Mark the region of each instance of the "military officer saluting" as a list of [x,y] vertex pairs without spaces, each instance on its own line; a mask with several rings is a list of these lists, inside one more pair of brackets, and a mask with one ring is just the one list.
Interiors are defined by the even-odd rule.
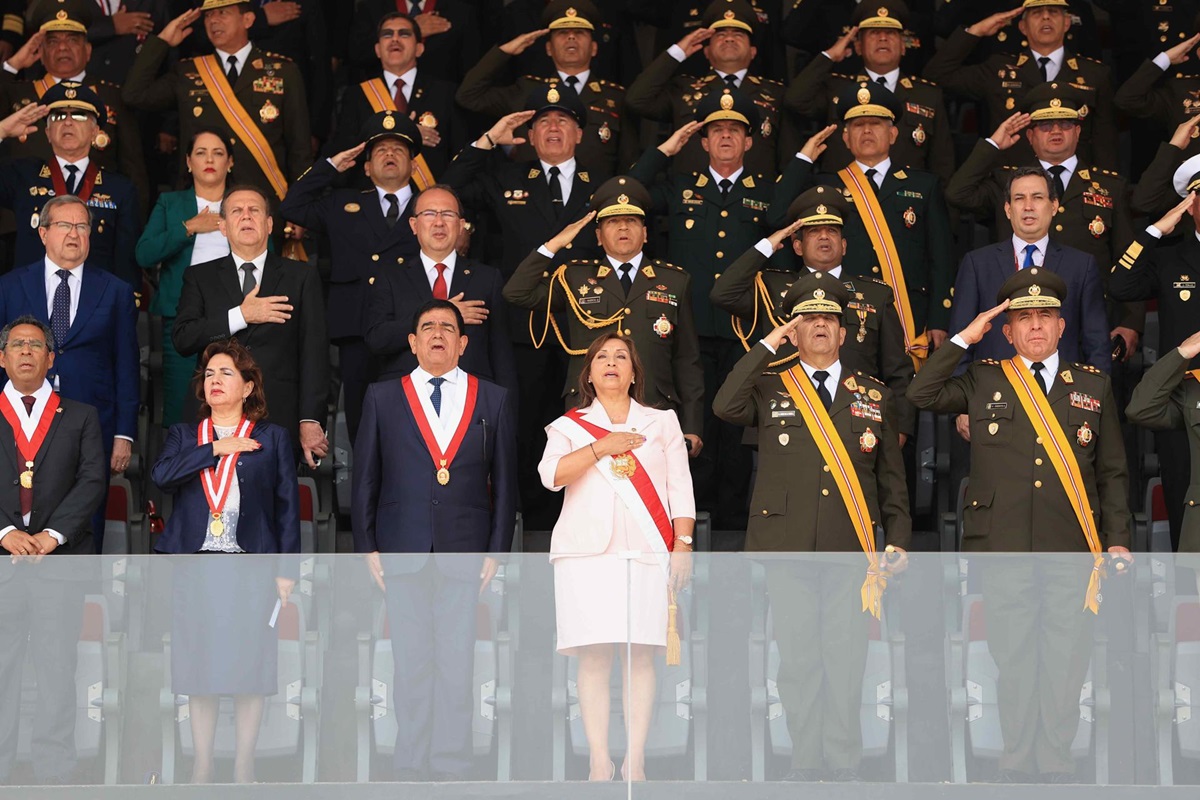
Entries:
[[[650,64],[628,89],[626,100],[629,109],[644,118],[671,123],[676,130],[695,117],[697,106],[708,93],[728,87],[738,89],[748,96],[760,112],[755,148],[747,154],[746,169],[752,173],[765,175],[774,181],[781,161],[794,145],[794,132],[780,109],[784,88],[781,83],[750,73],[749,66],[757,51],[750,42],[759,23],[757,14],[745,0],[714,0],[703,14],[701,27],[689,33]],[[692,141],[673,162],[673,170],[684,174],[703,171],[707,160],[699,142]],[[707,74],[697,77],[679,73],[681,66],[688,57],[703,50],[711,68]]]
[[[262,51],[251,43],[248,32],[256,14],[248,0],[205,0],[199,9],[190,9],[171,21],[163,30],[147,38],[130,71],[122,96],[129,107],[153,111],[178,110],[181,141],[187,141],[197,126],[214,126],[227,129],[233,134],[233,157],[240,182],[255,184],[282,201],[290,181],[299,177],[313,163],[308,109],[299,67],[284,57]],[[159,69],[171,48],[180,45],[203,15],[204,28],[216,54],[182,60],[171,70],[158,78]],[[298,227],[290,236],[300,236]]]
[[[867,558],[824,558],[818,561],[772,559],[765,564],[780,654],[779,690],[793,744],[791,781],[818,780],[826,768],[834,780],[856,780],[863,747],[858,716],[871,613],[878,617],[888,574],[905,569],[911,530],[904,468],[898,439],[895,400],[890,390],[875,378],[850,370],[839,356],[847,331],[842,323],[851,294],[835,277],[816,271],[795,281],[782,303],[786,320],[744,355],[716,396],[714,412],[733,424],[758,426],[759,464],[745,546],[750,552],[860,552]],[[776,371],[771,367],[786,339],[798,351],[798,364]],[[876,552],[876,526],[881,526],[889,554]]]
[[[1014,272],[997,293],[997,306],[980,314],[928,360],[909,387],[908,396],[920,409],[968,415],[970,422],[971,469],[963,513],[963,552],[1037,552],[1036,558],[984,562],[982,587],[989,648],[999,669],[999,719],[1005,747],[999,762],[1003,780],[1027,782],[1040,774],[1042,782],[1068,782],[1075,771],[1070,748],[1078,726],[1080,690],[1088,667],[1093,621],[1101,600],[1100,582],[1105,570],[1105,550],[1122,560],[1129,558],[1130,516],[1127,504],[1127,470],[1120,422],[1109,377],[1088,364],[1060,363],[1058,343],[1066,324],[1059,312],[1068,287],[1050,270],[1032,267]],[[966,348],[980,342],[994,319],[1007,311],[1004,333],[1017,352],[1013,359],[974,361],[959,377],[952,377]],[[1079,553],[1080,557],[1047,558],[1046,553]]]
[[[574,91],[584,108],[583,134],[578,147],[578,157],[583,168],[605,175],[612,175],[623,170],[637,157],[637,134],[623,114],[625,87],[592,75],[592,64],[599,46],[593,37],[601,21],[599,12],[589,0],[554,0],[545,6],[542,16],[542,29],[531,31],[493,48],[465,75],[457,91],[456,100],[465,109],[494,118],[518,111],[531,93],[554,87],[559,92]],[[545,74],[525,75],[512,84],[502,84],[510,60],[536,44],[545,35],[547,39],[544,46],[553,63],[554,70]],[[524,160],[534,155],[528,146],[517,146],[514,159]]]
[[[892,150],[893,157],[901,164],[935,173],[947,181],[954,169],[954,153],[942,90],[936,85],[917,76],[901,73],[901,61],[905,53],[905,30],[909,17],[908,7],[899,0],[879,0],[859,3],[851,16],[851,26],[832,46],[818,54],[791,82],[784,97],[785,108],[808,117],[836,122],[842,119],[835,98],[845,93],[849,86],[867,82],[877,83],[896,94],[902,110],[896,122],[899,133]],[[849,154],[844,145],[833,139],[822,161],[840,166],[849,160]],[[844,74],[833,71],[855,52],[863,59],[862,70],[856,74]]]
[[132,183],[124,176],[105,170],[91,156],[92,144],[103,130],[101,122],[106,118],[105,106],[88,86],[71,81],[62,81],[48,88],[42,97],[41,105],[48,109],[44,128],[52,155],[46,159],[28,157],[0,162],[0,205],[12,210],[17,221],[14,264],[22,265],[41,260],[46,253],[39,231],[42,207],[50,197],[72,194],[84,201],[91,214],[89,267],[97,267],[111,272],[134,287],[141,287],[141,273],[135,261],[134,250],[141,230],[139,201]]
[[[820,185],[803,192],[788,208],[789,224],[748,249],[715,281],[710,297],[713,304],[743,319],[757,321],[761,331],[778,327],[786,317],[783,300],[797,279],[812,273],[822,273],[841,281],[849,294],[841,318],[846,334],[839,356],[847,369],[877,377],[892,391],[901,443],[914,432],[916,417],[914,409],[904,396],[913,373],[913,363],[904,351],[903,336],[892,289],[878,279],[847,275],[842,264],[847,245],[842,233],[845,218],[854,212],[836,188]],[[770,368],[781,368],[798,358],[794,349],[785,341],[779,348]],[[795,270],[792,261],[775,256],[790,238],[792,251],[799,260]],[[752,329],[747,328],[740,336],[747,350]]]
[[[1200,44],[1200,32],[1182,40],[1171,37],[1174,44],[1143,63],[1117,90],[1113,101],[1117,109],[1134,117],[1152,119],[1169,130],[1200,114],[1200,75],[1193,55]],[[1183,149],[1185,157],[1200,153],[1200,136],[1193,127],[1191,139]]]
[[[1113,87],[1110,69],[1099,61],[1080,56],[1065,46],[1065,36],[1072,23],[1067,0],[1025,0],[1020,8],[992,15],[968,27],[956,30],[937,51],[924,70],[925,77],[938,83],[945,90],[985,102],[989,120],[1006,120],[1021,104],[1027,91],[1042,83],[1056,81],[1060,84],[1070,84],[1083,94],[1087,112],[1083,118],[1080,151],[1086,162],[1114,166],[1117,162],[1117,127],[1112,97]],[[981,39],[997,35],[1011,20],[1018,17],[1018,27],[1029,43],[1029,49],[1014,56],[997,52],[974,66],[965,63]],[[1029,148],[1019,144],[1009,153],[1010,163],[1023,163],[1029,159]]]
[[[534,251],[519,265],[504,287],[503,297],[518,307],[547,312],[537,327],[537,346],[545,346],[547,336],[552,334],[571,357],[563,395],[568,407],[574,405],[577,381],[587,347],[598,335],[618,331],[633,338],[646,372],[646,401],[677,412],[692,458],[700,453],[704,384],[691,303],[690,276],[680,267],[644,256],[643,248],[647,237],[645,218],[651,203],[648,191],[633,178],[618,175],[601,185],[592,196],[592,210]],[[555,255],[567,247],[594,218],[603,258],[592,260],[571,260],[550,271]],[[560,330],[552,314],[566,311],[567,331]]]

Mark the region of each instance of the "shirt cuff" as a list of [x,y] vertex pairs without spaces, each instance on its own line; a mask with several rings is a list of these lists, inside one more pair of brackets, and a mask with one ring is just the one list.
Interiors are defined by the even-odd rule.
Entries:
[[811,158],[810,158],[805,154],[799,152],[798,152],[795,157],[810,164],[814,163]]
[[45,532],[51,535],[57,542],[59,546],[65,545],[66,541],[65,537],[58,532],[52,529],[45,529]]
[[543,243],[536,251],[547,258],[553,259],[556,255],[549,250]]
[[997,143],[992,139],[992,138],[988,137],[983,140],[998,150],[1000,149]]
[[18,529],[14,526],[9,525],[4,528],[5,529],[0,530],[0,542],[10,532]]
[[762,238],[754,246],[755,249],[766,258],[770,258],[774,252],[774,248],[770,241],[766,238]]
[[[1171,66],[1169,57],[1166,52],[1161,52],[1153,58],[1152,61],[1161,71],[1167,71]],[[8,68],[7,62],[4,67]]]
[[685,61],[687,56],[683,49],[676,44],[669,47],[667,51],[673,59],[681,63]]
[[1161,239],[1164,234],[1153,225],[1151,225],[1146,228],[1146,232],[1156,239]]
[[301,424],[307,422],[316,424],[320,425],[320,424],[317,420],[311,419],[301,419],[300,422]]
[[777,350],[773,347],[763,339],[759,341],[772,355],[776,354]]
[[336,169],[336,165],[334,163],[332,158],[328,158],[326,159],[325,159],[328,164]]
[[133,437],[127,436],[125,435],[115,434],[113,439],[118,439],[133,442],[135,441]]
[[965,350],[970,348],[960,334],[956,334],[949,340],[953,343]]
[[239,305],[228,310],[228,324],[230,337],[235,334],[248,327]]
[[[14,75],[18,74],[19,72],[17,69],[12,67],[8,61],[3,62],[3,69],[7,72]],[[2,538],[2,534],[0,534],[0,538]]]

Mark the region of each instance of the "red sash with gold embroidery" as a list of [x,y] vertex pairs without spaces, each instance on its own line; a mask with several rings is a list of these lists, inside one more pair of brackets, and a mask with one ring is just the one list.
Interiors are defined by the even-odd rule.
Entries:
[[450,482],[450,467],[458,451],[470,425],[476,403],[478,388],[478,379],[472,375],[467,375],[467,395],[461,419],[447,450],[443,453],[428,421],[410,375],[403,375],[402,385],[418,427],[425,443],[432,457],[438,483],[444,486]]
[[33,468],[37,453],[42,445],[59,407],[59,394],[51,393],[37,425],[32,440],[26,437],[19,418],[7,395],[0,392],[0,411],[9,424],[13,431],[18,452],[23,462],[24,469],[20,475],[21,486],[26,489],[31,489],[33,480]]

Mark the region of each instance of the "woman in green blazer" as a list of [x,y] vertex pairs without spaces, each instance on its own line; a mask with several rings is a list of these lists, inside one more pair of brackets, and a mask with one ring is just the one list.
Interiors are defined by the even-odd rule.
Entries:
[[184,399],[196,365],[196,356],[184,357],[174,348],[171,337],[185,269],[191,265],[224,257],[230,252],[228,242],[218,229],[220,205],[233,163],[229,138],[225,131],[204,127],[196,130],[188,144],[187,167],[193,181],[192,188],[160,195],[135,250],[137,262],[146,270],[161,264],[158,288],[150,307],[150,312],[163,317],[163,375],[164,389],[163,428],[180,421]]

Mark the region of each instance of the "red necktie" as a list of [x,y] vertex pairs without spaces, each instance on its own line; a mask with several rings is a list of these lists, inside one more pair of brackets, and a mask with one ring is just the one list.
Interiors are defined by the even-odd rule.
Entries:
[[398,113],[406,114],[408,110],[408,103],[402,90],[405,84],[404,79],[397,78],[394,85],[394,104]]
[[438,274],[433,284],[432,291],[434,299],[448,300],[448,288],[445,280],[444,273],[446,269],[446,265],[438,262],[435,266],[438,272]]
[[[22,517],[31,513],[33,497],[32,488],[27,488],[21,485],[19,489],[20,510]],[[33,407],[36,399],[32,396],[22,396],[22,400],[25,406],[27,412],[27,416],[32,416]],[[24,471],[25,467],[23,462],[19,462],[18,467],[19,471]]]

